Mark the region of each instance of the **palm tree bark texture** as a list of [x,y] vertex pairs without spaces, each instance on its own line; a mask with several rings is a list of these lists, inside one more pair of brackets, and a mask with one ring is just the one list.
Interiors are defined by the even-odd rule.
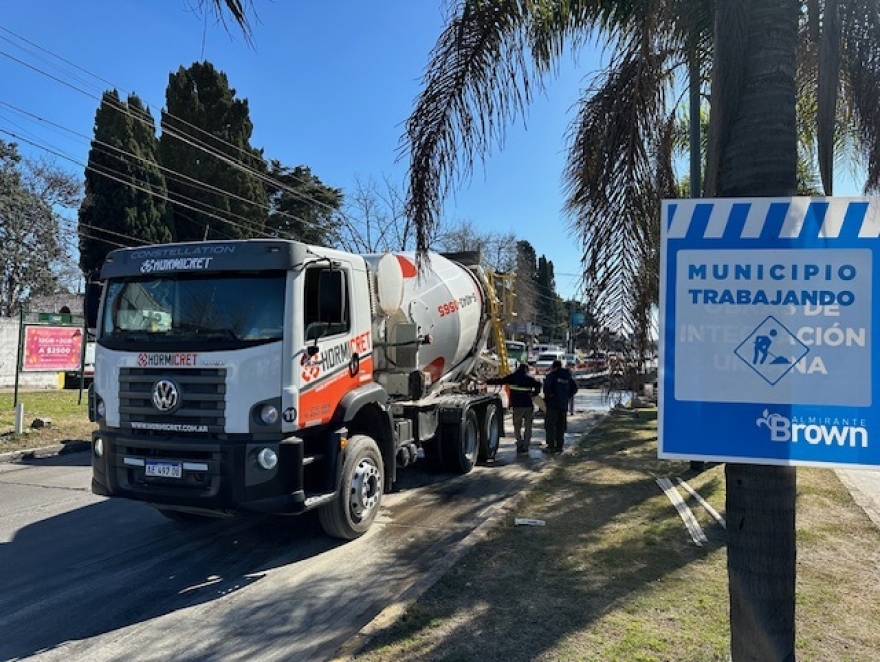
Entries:
[[[796,84],[795,79],[799,8],[798,0],[720,0],[717,6],[715,42],[716,52],[713,80],[707,179],[707,187],[717,185],[717,190],[706,190],[707,195],[721,197],[761,197],[794,195],[797,184]],[[794,661],[796,552],[795,512],[796,470],[792,467],[742,465],[729,463],[725,467],[727,493],[729,605],[732,662],[785,662]]]

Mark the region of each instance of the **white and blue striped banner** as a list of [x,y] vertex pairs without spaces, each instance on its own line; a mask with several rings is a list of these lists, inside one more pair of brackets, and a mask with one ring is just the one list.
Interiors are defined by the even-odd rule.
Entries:
[[701,238],[705,239],[816,238],[835,239],[843,237],[870,238],[880,237],[880,200],[869,198],[818,198],[797,197],[789,198],[686,200],[664,201],[666,239]]
[[661,250],[659,452],[663,458],[774,464],[796,464],[877,468],[880,464],[880,407],[880,383],[872,354],[880,327],[880,307],[875,302],[873,272],[880,248],[880,198],[792,198],[666,200],[662,206]]

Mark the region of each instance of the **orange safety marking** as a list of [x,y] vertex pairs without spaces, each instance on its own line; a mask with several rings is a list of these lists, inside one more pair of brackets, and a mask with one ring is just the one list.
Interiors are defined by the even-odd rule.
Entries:
[[436,382],[442,377],[445,363],[444,357],[438,357],[423,369],[430,375],[432,384]]
[[329,423],[341,400],[351,390],[372,378],[373,370],[373,359],[372,355],[360,357],[358,369],[352,376],[350,372],[348,363],[336,367],[332,372],[322,375],[320,379],[312,383],[303,385],[299,401],[299,427],[310,425]]
[[396,254],[395,256],[400,264],[402,271],[403,278],[415,278],[418,274],[415,264],[407,258],[401,255]]

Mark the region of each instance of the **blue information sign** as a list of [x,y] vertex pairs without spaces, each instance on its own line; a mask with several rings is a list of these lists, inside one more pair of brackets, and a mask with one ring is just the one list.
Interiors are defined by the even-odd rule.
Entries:
[[880,467],[880,409],[871,407],[880,394],[872,360],[873,337],[880,331],[873,296],[873,259],[880,247],[880,198],[795,198],[669,200],[662,203],[659,408],[659,456],[665,458],[789,465]]

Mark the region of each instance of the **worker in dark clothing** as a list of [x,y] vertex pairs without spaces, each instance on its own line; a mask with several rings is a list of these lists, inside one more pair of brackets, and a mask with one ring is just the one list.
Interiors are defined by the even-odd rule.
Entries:
[[564,443],[564,434],[567,428],[567,415],[570,401],[578,391],[578,387],[569,370],[562,367],[561,361],[554,360],[551,371],[544,380],[543,389],[546,408],[545,417],[546,445],[544,449],[548,452],[562,452]]
[[523,454],[528,452],[531,439],[534,414],[534,406],[532,398],[540,393],[541,383],[528,374],[528,367],[526,363],[520,363],[514,372],[504,377],[487,379],[487,384],[502,385],[508,385],[510,392],[510,404],[513,414],[513,425],[516,439],[517,453]]

